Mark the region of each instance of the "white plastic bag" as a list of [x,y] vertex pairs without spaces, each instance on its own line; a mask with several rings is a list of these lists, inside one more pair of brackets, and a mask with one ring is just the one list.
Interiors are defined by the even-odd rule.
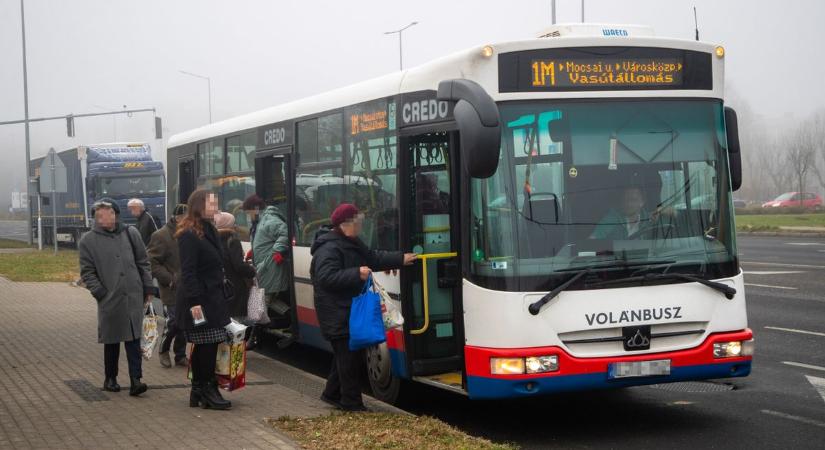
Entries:
[[395,300],[392,299],[384,287],[373,277],[373,284],[375,291],[379,294],[381,301],[381,311],[385,329],[390,329],[403,326],[404,320],[400,307]]
[[250,290],[247,308],[247,317],[252,323],[259,324],[267,324],[271,321],[267,313],[267,308],[264,297],[264,289],[259,287],[256,278]]
[[153,308],[151,301],[148,308],[148,313],[144,316],[143,323],[143,330],[141,338],[141,352],[144,359],[149,360],[151,357],[158,338],[158,320]]
[[242,343],[246,334],[247,326],[242,324],[238,322],[234,319],[231,319],[230,323],[225,326],[229,336],[227,343],[233,344]]

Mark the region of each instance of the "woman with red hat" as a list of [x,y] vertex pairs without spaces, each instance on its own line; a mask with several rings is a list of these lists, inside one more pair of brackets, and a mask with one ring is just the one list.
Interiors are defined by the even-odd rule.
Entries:
[[332,230],[316,237],[311,249],[312,259],[310,271],[314,289],[314,303],[322,334],[331,344],[334,354],[334,360],[321,400],[347,411],[365,411],[359,385],[359,375],[363,360],[363,351],[349,351],[349,318],[352,299],[360,293],[372,270],[388,270],[397,269],[404,265],[410,265],[416,260],[416,254],[397,251],[387,251],[371,250],[359,239],[364,217],[353,204],[344,203],[338,206],[331,215]]

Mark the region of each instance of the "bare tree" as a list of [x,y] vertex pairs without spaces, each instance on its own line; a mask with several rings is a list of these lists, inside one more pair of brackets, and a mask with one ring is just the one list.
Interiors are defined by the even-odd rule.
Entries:
[[759,164],[767,174],[773,186],[773,198],[778,193],[783,193],[788,185],[789,173],[786,155],[782,152],[783,146],[778,139],[771,139],[761,150],[759,154]]
[[[805,190],[807,174],[814,168],[816,160],[816,154],[815,135],[810,124],[810,120],[802,123],[793,133],[788,139],[789,146],[786,159],[795,181],[797,192],[801,193]],[[803,205],[803,196],[799,195],[799,206]]]
[[809,120],[810,144],[815,150],[819,157],[819,164],[814,163],[813,168],[819,182],[821,188],[825,191],[825,110],[820,110]]

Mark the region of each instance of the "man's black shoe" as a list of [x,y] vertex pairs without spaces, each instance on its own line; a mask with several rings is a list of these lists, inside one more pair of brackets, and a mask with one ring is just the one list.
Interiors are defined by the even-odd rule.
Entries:
[[348,406],[342,405],[341,408],[342,410],[348,412],[369,412],[370,410],[363,404],[360,404],[356,405],[346,405]]
[[131,377],[131,384],[129,394],[131,396],[137,396],[147,391],[148,387],[146,384],[141,382],[139,378]]
[[324,394],[322,394],[320,398],[322,401],[338,409],[343,409],[343,406],[341,405],[339,400],[329,397]]
[[103,388],[104,391],[115,392],[119,392],[121,389],[120,385],[117,383],[116,378],[112,377],[110,378],[106,378],[104,383]]

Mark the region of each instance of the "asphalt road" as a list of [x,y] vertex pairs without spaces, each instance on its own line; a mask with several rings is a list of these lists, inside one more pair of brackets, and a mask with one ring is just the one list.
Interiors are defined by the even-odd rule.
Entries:
[[0,220],[0,238],[19,240],[26,241],[28,237],[27,230],[27,223],[23,220]]
[[[471,401],[460,395],[421,385],[415,386],[412,399],[402,406],[413,413],[434,416],[474,435],[487,437],[498,442],[511,442],[523,448],[745,448],[825,448],[825,239],[740,236],[738,242],[745,275],[749,325],[755,332],[757,349],[750,377],[659,387],[637,387],[617,390],[558,395],[526,400],[500,401]],[[279,352],[270,346],[265,352],[278,359],[324,377],[329,367],[330,355],[298,344]]]

